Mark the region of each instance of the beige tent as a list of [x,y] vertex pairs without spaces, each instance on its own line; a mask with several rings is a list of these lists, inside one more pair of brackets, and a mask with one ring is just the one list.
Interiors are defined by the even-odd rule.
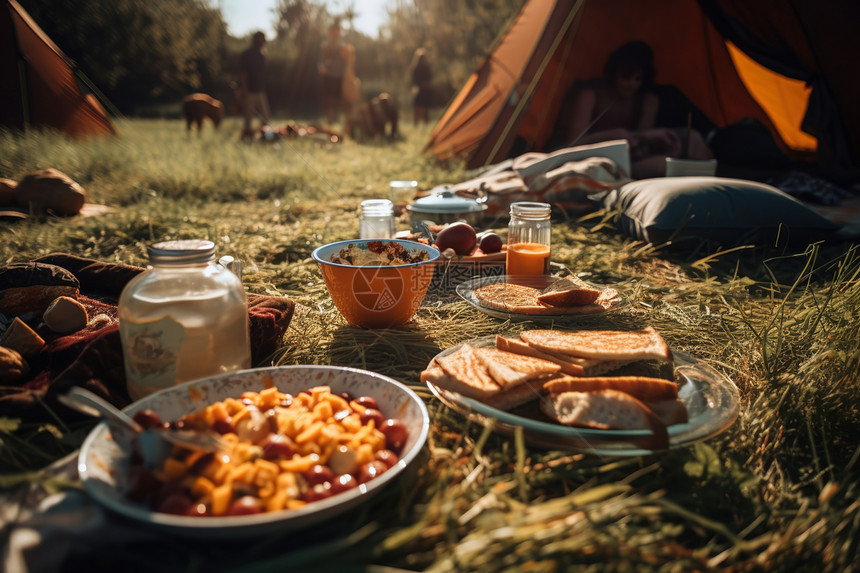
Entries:
[[115,134],[115,130],[104,109],[94,95],[85,89],[74,69],[74,65],[15,0],[5,0],[0,15],[0,113],[0,125],[17,130],[30,126],[55,129],[75,137]]

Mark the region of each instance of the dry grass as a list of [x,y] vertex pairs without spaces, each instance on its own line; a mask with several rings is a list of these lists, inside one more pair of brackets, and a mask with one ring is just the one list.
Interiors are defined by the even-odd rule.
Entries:
[[[155,569],[185,571],[209,558],[235,570],[366,570],[368,564],[434,571],[686,571],[695,570],[762,571],[848,571],[860,567],[857,458],[860,454],[860,340],[856,332],[860,303],[860,256],[855,245],[812,245],[802,252],[774,252],[761,246],[714,255],[637,244],[614,233],[609,215],[554,225],[554,259],[601,282],[617,286],[628,303],[625,311],[594,326],[656,326],[673,348],[696,355],[732,378],[741,390],[741,416],[726,432],[703,443],[657,455],[620,459],[530,448],[520,436],[504,437],[470,422],[436,402],[418,380],[420,370],[435,353],[462,340],[528,328],[529,323],[503,323],[478,313],[450,293],[433,293],[409,326],[391,331],[368,331],[347,326],[333,307],[309,252],[319,244],[356,235],[358,201],[384,193],[388,179],[417,178],[425,187],[462,180],[467,174],[456,166],[440,167],[418,153],[428,131],[406,127],[406,139],[394,146],[345,145],[326,149],[304,141],[275,147],[247,147],[224,134],[186,141],[177,122],[127,122],[119,143],[72,144],[47,135],[0,139],[0,177],[16,177],[36,167],[56,166],[82,182],[94,200],[121,208],[116,214],[95,218],[0,225],[0,256],[9,263],[60,250],[108,261],[143,264],[146,244],[156,239],[200,237],[214,239],[221,254],[232,254],[246,262],[246,287],[253,292],[292,297],[302,306],[273,362],[349,365],[376,370],[405,382],[426,399],[434,422],[428,446],[402,479],[371,502],[315,530],[253,542],[258,559],[251,565],[231,547],[166,542]],[[73,448],[83,435],[58,423],[50,429],[0,427],[4,447],[23,469]]]

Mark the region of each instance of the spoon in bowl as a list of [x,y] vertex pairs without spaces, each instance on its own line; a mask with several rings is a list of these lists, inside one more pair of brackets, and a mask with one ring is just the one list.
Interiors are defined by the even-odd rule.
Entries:
[[190,430],[176,430],[165,427],[153,426],[145,428],[130,416],[99,396],[90,391],[80,387],[73,387],[66,393],[58,396],[58,400],[66,406],[88,415],[103,418],[113,430],[128,433],[137,438],[141,453],[147,465],[158,465],[170,452],[174,444],[195,450],[212,451],[225,448],[226,442],[215,432],[201,432]]

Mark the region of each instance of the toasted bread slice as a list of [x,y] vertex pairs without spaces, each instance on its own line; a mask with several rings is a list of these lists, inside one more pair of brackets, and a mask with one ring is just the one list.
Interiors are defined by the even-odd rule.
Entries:
[[559,394],[550,394],[543,399],[540,404],[542,410],[546,415],[564,425],[607,430],[650,430],[651,438],[642,446],[651,449],[666,449],[669,445],[667,428],[654,413],[643,403],[629,394],[615,390],[607,389],[593,392],[563,392]]
[[541,291],[537,298],[538,303],[548,306],[555,307],[581,306],[593,303],[601,293],[601,289],[597,289],[589,285],[577,277],[566,277],[555,281]]
[[474,353],[474,347],[464,343],[459,349],[447,355],[436,358],[421,375],[421,379],[425,384],[428,380],[439,387],[481,400],[485,399],[500,392],[501,388],[490,375],[483,364]]
[[606,377],[576,377],[565,375],[554,377],[544,383],[544,389],[551,394],[557,394],[570,391],[581,392],[609,389],[625,392],[641,400],[646,401],[674,400],[679,395],[676,384],[662,379],[632,376]]
[[499,349],[544,359],[558,363],[561,367],[561,372],[575,376],[598,376],[618,369],[630,363],[630,360],[613,360],[607,361],[596,358],[585,358],[566,355],[559,353],[546,352],[534,347],[519,339],[507,338],[497,335],[496,340],[496,345]]
[[[585,374],[585,370],[578,360],[571,360],[553,355],[542,351],[529,345],[520,339],[508,338],[498,335],[496,337],[496,348],[506,351],[550,361],[560,365],[560,372],[576,376],[580,376]],[[583,361],[586,359],[579,359]]]
[[494,283],[477,288],[472,292],[481,305],[499,310],[510,311],[509,309],[522,307],[537,306],[537,297],[541,292],[539,289],[527,286],[510,283]]
[[673,359],[669,347],[653,327],[648,327],[642,330],[629,331],[611,330],[580,330],[576,331],[542,330],[522,331],[519,336],[529,344],[543,351],[565,355],[606,360],[642,360],[655,359],[669,362]]
[[587,304],[568,306],[547,306],[537,301],[542,292],[540,289],[511,283],[496,283],[477,288],[473,292],[474,296],[482,306],[493,309],[518,314],[541,315],[560,315],[597,314],[605,312],[614,306],[618,293],[613,289],[603,289],[593,302]]
[[488,405],[499,410],[507,411],[539,399],[545,394],[543,387],[543,380],[539,379],[529,381],[506,389],[482,401]]
[[503,388],[521,383],[531,379],[557,374],[561,369],[560,365],[543,359],[517,354],[493,348],[479,348],[474,348],[474,352],[496,382]]

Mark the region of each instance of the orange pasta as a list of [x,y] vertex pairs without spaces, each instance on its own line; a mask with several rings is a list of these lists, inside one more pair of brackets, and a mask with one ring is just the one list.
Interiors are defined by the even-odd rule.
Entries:
[[[172,426],[220,432],[228,444],[224,451],[204,453],[176,447],[160,468],[149,472],[137,466],[131,475],[140,483],[133,483],[128,496],[151,505],[155,510],[178,514],[204,516],[240,515],[299,508],[309,503],[353,488],[384,472],[397,462],[402,439],[405,428],[399,420],[386,420],[371,397],[346,397],[333,393],[328,386],[313,387],[294,396],[279,391],[272,383],[264,389],[214,403],[175,422]],[[394,424],[399,432],[396,440],[390,441],[385,431]]]

